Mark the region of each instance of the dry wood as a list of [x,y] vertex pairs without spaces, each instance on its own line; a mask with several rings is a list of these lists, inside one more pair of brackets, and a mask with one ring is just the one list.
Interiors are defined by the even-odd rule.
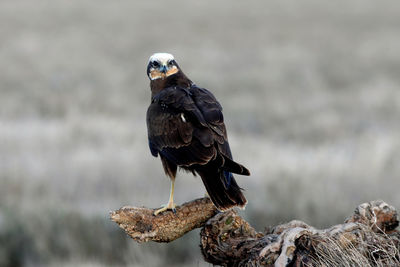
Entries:
[[336,225],[328,229],[320,230],[296,220],[272,228],[265,232],[258,232],[253,228],[233,210],[219,214],[213,205],[206,197],[186,203],[177,208],[176,214],[169,211],[156,216],[152,215],[155,210],[143,208],[125,207],[111,213],[111,218],[135,240],[141,242],[146,241],[169,242],[178,238],[194,228],[203,227],[201,233],[201,249],[205,260],[215,265],[230,266],[274,266],[278,267],[289,266],[339,266],[345,261],[352,264],[345,266],[399,266],[400,233],[396,230],[399,223],[396,210],[391,206],[382,201],[374,201],[359,205],[353,215],[342,224]]
[[201,198],[186,203],[181,206],[176,206],[176,213],[169,211],[164,212],[155,216],[154,213],[155,209],[151,209],[140,207],[123,207],[116,211],[111,212],[110,215],[111,219],[118,224],[131,237],[136,241],[141,242],[153,241],[158,242],[170,242],[180,237],[193,229],[201,227],[205,222],[217,213],[217,209],[208,198]]

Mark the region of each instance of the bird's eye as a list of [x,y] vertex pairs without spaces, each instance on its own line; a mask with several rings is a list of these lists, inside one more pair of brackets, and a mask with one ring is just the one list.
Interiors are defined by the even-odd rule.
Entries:
[[154,67],[159,67],[160,65],[157,61],[153,61],[152,64]]
[[168,62],[168,65],[171,66],[174,64],[174,61],[172,60]]

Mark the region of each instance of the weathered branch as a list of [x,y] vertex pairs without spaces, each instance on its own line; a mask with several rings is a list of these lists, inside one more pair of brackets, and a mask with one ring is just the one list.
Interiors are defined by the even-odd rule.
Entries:
[[186,233],[196,228],[203,226],[205,222],[217,213],[216,208],[208,198],[201,198],[186,203],[181,206],[176,207],[176,214],[171,211],[164,212],[155,216],[153,214],[155,210],[153,209],[133,207],[123,207],[116,211],[111,212],[110,217],[115,222],[130,236],[136,241],[141,242],[153,241],[158,242],[170,242],[182,236]]
[[229,266],[353,266],[400,266],[399,252],[400,244],[400,235],[396,228],[399,223],[396,210],[382,201],[374,201],[360,205],[351,217],[343,223],[324,230],[319,230],[300,221],[294,221],[274,227],[265,232],[257,232],[243,219],[234,210],[219,214],[208,199],[198,199],[183,205],[177,209],[177,213],[168,212],[155,216],[151,215],[154,210],[142,208],[123,208],[111,214],[112,219],[118,223],[131,237],[140,242],[145,241],[169,242],[181,236],[194,228],[204,226],[201,232],[201,250],[206,261],[216,265]]

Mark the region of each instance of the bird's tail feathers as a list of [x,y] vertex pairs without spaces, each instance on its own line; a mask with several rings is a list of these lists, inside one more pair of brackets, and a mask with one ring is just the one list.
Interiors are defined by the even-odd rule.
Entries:
[[202,170],[197,170],[202,179],[208,194],[215,206],[221,211],[226,211],[232,208],[237,206],[241,208],[245,208],[247,201],[242,192],[242,189],[238,185],[232,175],[228,187],[225,181],[224,172],[213,169],[211,170],[204,169]]

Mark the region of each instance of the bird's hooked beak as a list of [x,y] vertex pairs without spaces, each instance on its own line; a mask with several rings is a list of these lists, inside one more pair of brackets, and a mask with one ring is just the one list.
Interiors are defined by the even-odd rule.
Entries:
[[168,70],[168,66],[164,64],[160,66],[159,71],[164,74],[166,74]]

